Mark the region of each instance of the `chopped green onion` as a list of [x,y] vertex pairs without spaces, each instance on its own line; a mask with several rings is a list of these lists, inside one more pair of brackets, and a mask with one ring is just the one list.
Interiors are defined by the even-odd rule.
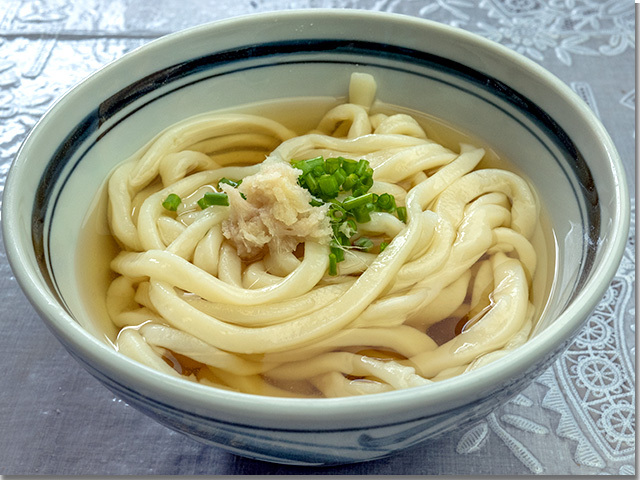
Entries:
[[337,223],[332,223],[333,239],[339,244],[343,246],[349,246],[350,244],[349,236],[345,234],[347,233],[342,231],[342,226],[345,224],[341,222]]
[[358,223],[366,223],[372,220],[371,219],[369,208],[368,210],[367,205],[367,204],[361,206],[354,209],[353,212],[355,219]]
[[342,247],[337,241],[333,240],[331,243],[330,252],[334,255],[335,255],[337,263],[338,262],[342,262],[344,259],[344,251]]
[[227,194],[218,192],[206,192],[202,198],[197,202],[201,209],[205,209],[210,206],[228,206],[229,204],[228,198]]
[[332,204],[329,209],[329,215],[331,220],[334,221],[339,222],[345,219],[347,214],[346,210],[340,205],[338,204]]
[[332,175],[336,180],[338,184],[339,187],[342,186],[347,176],[345,172],[342,168],[340,168],[336,170],[336,171],[332,173]]
[[317,194],[319,191],[319,187],[318,183],[316,179],[312,174],[313,173],[309,173],[303,176],[303,178],[309,191],[313,194]]
[[354,160],[341,157],[342,161],[342,167],[348,175],[354,173],[358,166],[358,162]]
[[359,207],[373,202],[373,193],[368,194],[349,198],[343,201],[342,206],[345,210],[350,210],[355,209]]
[[[388,193],[376,194],[369,191],[374,183],[373,176],[374,170],[366,159],[357,161],[339,156],[325,159],[321,156],[306,160],[291,161],[291,165],[303,172],[298,179],[299,184],[313,195],[309,205],[320,206],[329,203],[328,215],[333,233],[329,257],[329,275],[337,275],[337,264],[345,260],[345,248],[357,248],[369,252],[375,245],[371,238],[361,237],[352,243],[350,239],[358,234],[358,225],[371,221],[371,212],[395,212],[400,221],[407,222],[406,207],[396,207],[395,197]],[[377,248],[380,253],[388,247],[388,241],[381,241]],[[339,195],[342,200],[338,200]]]
[[369,166],[369,162],[363,159],[361,159],[358,163],[355,172],[358,177],[362,177]]
[[367,193],[367,189],[359,183],[358,184],[353,190],[353,196],[356,197],[362,196],[366,194]]
[[338,170],[341,166],[342,162],[340,158],[339,157],[335,157],[333,158],[329,158],[325,160],[325,169],[327,173],[332,174]]
[[352,218],[349,218],[341,224],[340,231],[346,235],[347,237],[351,237],[357,233],[357,225],[356,221]]
[[355,246],[366,251],[368,251],[372,248],[374,244],[373,244],[372,240],[367,237],[361,237],[354,242],[354,246]]
[[219,189],[221,184],[227,184],[235,188],[237,188],[242,182],[242,180],[236,181],[223,177],[218,182],[218,187]]
[[341,232],[337,232],[335,236],[336,241],[341,245],[346,246],[350,246],[350,241],[348,236]]
[[378,198],[376,203],[379,208],[383,211],[392,211],[395,207],[394,197],[387,193],[382,193]]
[[342,187],[344,191],[348,191],[352,189],[355,185],[357,185],[359,181],[359,177],[354,173],[349,173],[345,179],[342,184]]
[[316,179],[322,194],[328,197],[333,198],[338,195],[340,186],[337,181],[331,174],[325,174]]
[[319,177],[327,173],[325,168],[324,165],[319,165],[315,167],[311,172],[315,177]]
[[[374,169],[369,166],[367,166],[367,167],[361,177],[366,178],[371,178],[373,177]],[[366,164],[368,165],[368,163]]]
[[181,203],[182,201],[180,197],[176,194],[172,193],[170,193],[162,203],[162,205],[166,210],[171,211],[176,211],[178,207]]
[[407,212],[406,207],[399,207],[396,209],[396,213],[399,219],[404,222],[406,223],[407,219]]
[[335,254],[331,253],[330,255],[329,253],[329,266],[328,271],[329,275],[334,276],[338,275],[337,274],[337,259]]
[[324,165],[324,160],[322,156],[321,156],[310,159],[297,161],[292,162],[292,166],[297,169],[301,170],[303,176],[307,174],[312,171],[315,167]]

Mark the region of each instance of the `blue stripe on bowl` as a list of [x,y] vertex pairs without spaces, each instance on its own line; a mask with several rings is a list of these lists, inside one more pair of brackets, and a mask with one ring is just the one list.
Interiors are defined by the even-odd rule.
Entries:
[[[586,205],[586,222],[589,241],[584,243],[582,255],[582,270],[574,292],[587,280],[596,253],[586,247],[589,243],[596,244],[601,229],[598,196],[591,173],[581,154],[564,130],[543,110],[523,95],[496,79],[452,60],[425,52],[382,43],[345,40],[311,39],[302,41],[291,41],[250,45],[238,49],[222,51],[189,60],[155,72],[129,85],[104,101],[75,127],[56,150],[39,184],[32,214],[32,234],[36,255],[41,272],[54,293],[58,291],[54,274],[46,257],[50,232],[45,226],[45,218],[48,212],[54,217],[60,191],[84,156],[104,135],[138,109],[168,94],[203,80],[244,70],[296,63],[342,63],[356,65],[354,60],[331,60],[307,57],[301,60],[300,55],[329,53],[358,57],[357,64],[401,71],[447,83],[443,80],[411,69],[380,63],[384,59],[395,62],[416,65],[468,81],[477,89],[488,93],[498,100],[481,97],[472,91],[456,85],[450,84],[495,106],[520,123],[549,150],[546,141],[499,105],[504,102],[532,122],[546,138],[565,155],[566,162],[559,163],[568,178],[576,177],[583,190],[573,192],[577,199],[583,198]],[[116,118],[124,109],[154,92],[160,86],[164,87],[163,93],[141,103],[136,109]],[[248,66],[245,62],[265,57],[271,62]],[[87,140],[110,120],[114,121],[92,141]],[[206,76],[201,74],[226,65],[232,68]],[[195,74],[199,74],[193,82],[174,83]],[[75,162],[61,179],[62,173],[75,156]],[[173,83],[175,87],[167,90],[166,86]]]
[[[150,398],[95,369],[71,350],[71,354],[94,376],[101,381],[120,398],[162,424],[196,440],[214,444],[222,448],[233,451],[233,443],[244,436],[251,437],[254,448],[238,452],[242,455],[269,461],[268,455],[269,445],[276,437],[278,445],[286,445],[287,458],[283,459],[281,455],[271,459],[281,463],[287,460],[296,463],[309,463],[309,457],[316,458],[320,464],[352,462],[358,453],[368,452],[376,454],[366,456],[368,460],[388,455],[399,449],[416,445],[429,438],[431,429],[449,431],[484,417],[498,405],[522,390],[528,383],[528,379],[545,370],[555,361],[555,353],[563,351],[572,340],[570,338],[550,352],[541,363],[530,366],[527,372],[516,380],[510,382],[489,396],[487,401],[483,401],[471,408],[467,404],[435,415],[425,414],[407,421],[392,421],[380,423],[372,430],[362,427],[340,427],[321,425],[315,430],[318,434],[312,442],[289,436],[286,434],[304,434],[309,428],[274,427],[270,426],[264,427],[242,423],[223,418],[213,418],[182,409],[178,406],[168,404],[156,398]],[[338,433],[346,437],[352,435],[350,444],[345,441],[340,446],[339,453],[335,453],[335,445],[329,439],[324,443],[321,435]]]

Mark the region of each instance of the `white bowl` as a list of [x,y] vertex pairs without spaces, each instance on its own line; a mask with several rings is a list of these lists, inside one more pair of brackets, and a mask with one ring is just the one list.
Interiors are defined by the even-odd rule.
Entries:
[[[629,201],[623,168],[610,138],[588,107],[563,83],[535,63],[499,45],[464,31],[411,17],[350,10],[309,10],[241,17],[183,31],[154,41],[99,70],[62,97],[41,119],[22,146],[11,169],[4,192],[3,227],[8,258],[25,293],[49,327],[74,358],[117,395],[156,420],[191,437],[251,458],[276,462],[317,465],[356,462],[382,457],[485,415],[526,386],[563,351],[603,295],[620,261],[628,231]],[[483,139],[507,156],[535,185],[549,213],[557,241],[557,279],[539,331],[531,340],[506,357],[473,372],[422,387],[361,397],[330,399],[297,399],[262,397],[201,386],[153,371],[119,354],[104,341],[78,295],[77,252],[82,221],[94,196],[113,167],[162,129],[186,117],[207,111],[267,99],[297,96],[342,96],[352,71],[370,72],[377,78],[379,96],[386,102],[427,112]]]

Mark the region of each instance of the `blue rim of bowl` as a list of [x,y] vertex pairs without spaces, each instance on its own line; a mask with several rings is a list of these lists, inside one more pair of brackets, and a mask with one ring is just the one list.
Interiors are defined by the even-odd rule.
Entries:
[[[490,93],[522,114],[530,121],[564,154],[566,161],[559,164],[568,178],[572,174],[578,181],[587,210],[579,213],[585,216],[588,240],[583,244],[580,276],[565,304],[570,303],[588,278],[595,259],[595,250],[588,245],[596,245],[601,226],[598,194],[590,171],[582,155],[565,131],[542,109],[532,101],[501,81],[455,61],[423,51],[378,42],[310,38],[310,39],[247,45],[236,49],[220,51],[163,68],[132,83],[105,100],[72,129],[63,142],[58,146],[39,183],[32,212],[32,237],[37,261],[45,282],[70,315],[70,311],[59,292],[54,273],[47,256],[50,232],[46,230],[46,215],[54,216],[62,185],[68,180],[86,153],[112,129],[137,110],[166,95],[208,78],[249,69],[296,63],[343,63],[356,65],[350,60],[344,61],[308,58],[296,59],[296,55],[328,52],[350,56],[359,56],[358,65],[398,70],[415,75],[428,76],[427,74],[379,63],[375,59],[389,59],[401,63],[410,62],[466,80],[482,90]],[[104,128],[90,144],[87,140],[124,109],[143,98],[159,86],[163,87],[194,74],[199,74],[218,67],[238,63],[237,68],[205,77],[200,76],[189,83],[182,83],[167,91],[144,102]],[[273,57],[273,63],[251,66],[243,65],[247,60]],[[75,163],[67,170],[64,178],[59,178],[75,156]],[[495,102],[489,102],[517,120]],[[570,180],[576,199],[580,197]],[[529,127],[523,125],[546,146]]]

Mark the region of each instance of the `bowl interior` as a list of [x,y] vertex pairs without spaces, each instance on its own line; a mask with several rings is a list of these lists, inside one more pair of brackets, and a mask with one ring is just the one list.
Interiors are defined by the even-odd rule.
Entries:
[[[239,19],[190,30],[152,43],[98,72],[63,98],[39,124],[20,152],[11,188],[12,205],[31,205],[19,214],[11,212],[16,242],[23,251],[21,261],[50,303],[58,301],[66,313],[101,342],[106,342],[105,330],[77,291],[85,281],[77,267],[87,212],[111,170],[167,126],[189,116],[250,103],[293,97],[345,98],[350,74],[355,71],[373,74],[378,84],[378,98],[386,103],[425,112],[481,140],[509,159],[536,187],[553,229],[555,283],[541,321],[547,330],[559,322],[572,323],[563,332],[576,329],[581,319],[579,313],[595,304],[609,280],[597,280],[613,274],[610,260],[621,252],[621,236],[624,240],[624,190],[620,187],[622,171],[609,138],[578,98],[538,66],[496,45],[460,31],[427,22],[411,20],[395,16],[353,13],[320,12]],[[585,305],[574,306],[578,297],[589,300]],[[576,311],[569,317],[565,313],[571,306]]]

